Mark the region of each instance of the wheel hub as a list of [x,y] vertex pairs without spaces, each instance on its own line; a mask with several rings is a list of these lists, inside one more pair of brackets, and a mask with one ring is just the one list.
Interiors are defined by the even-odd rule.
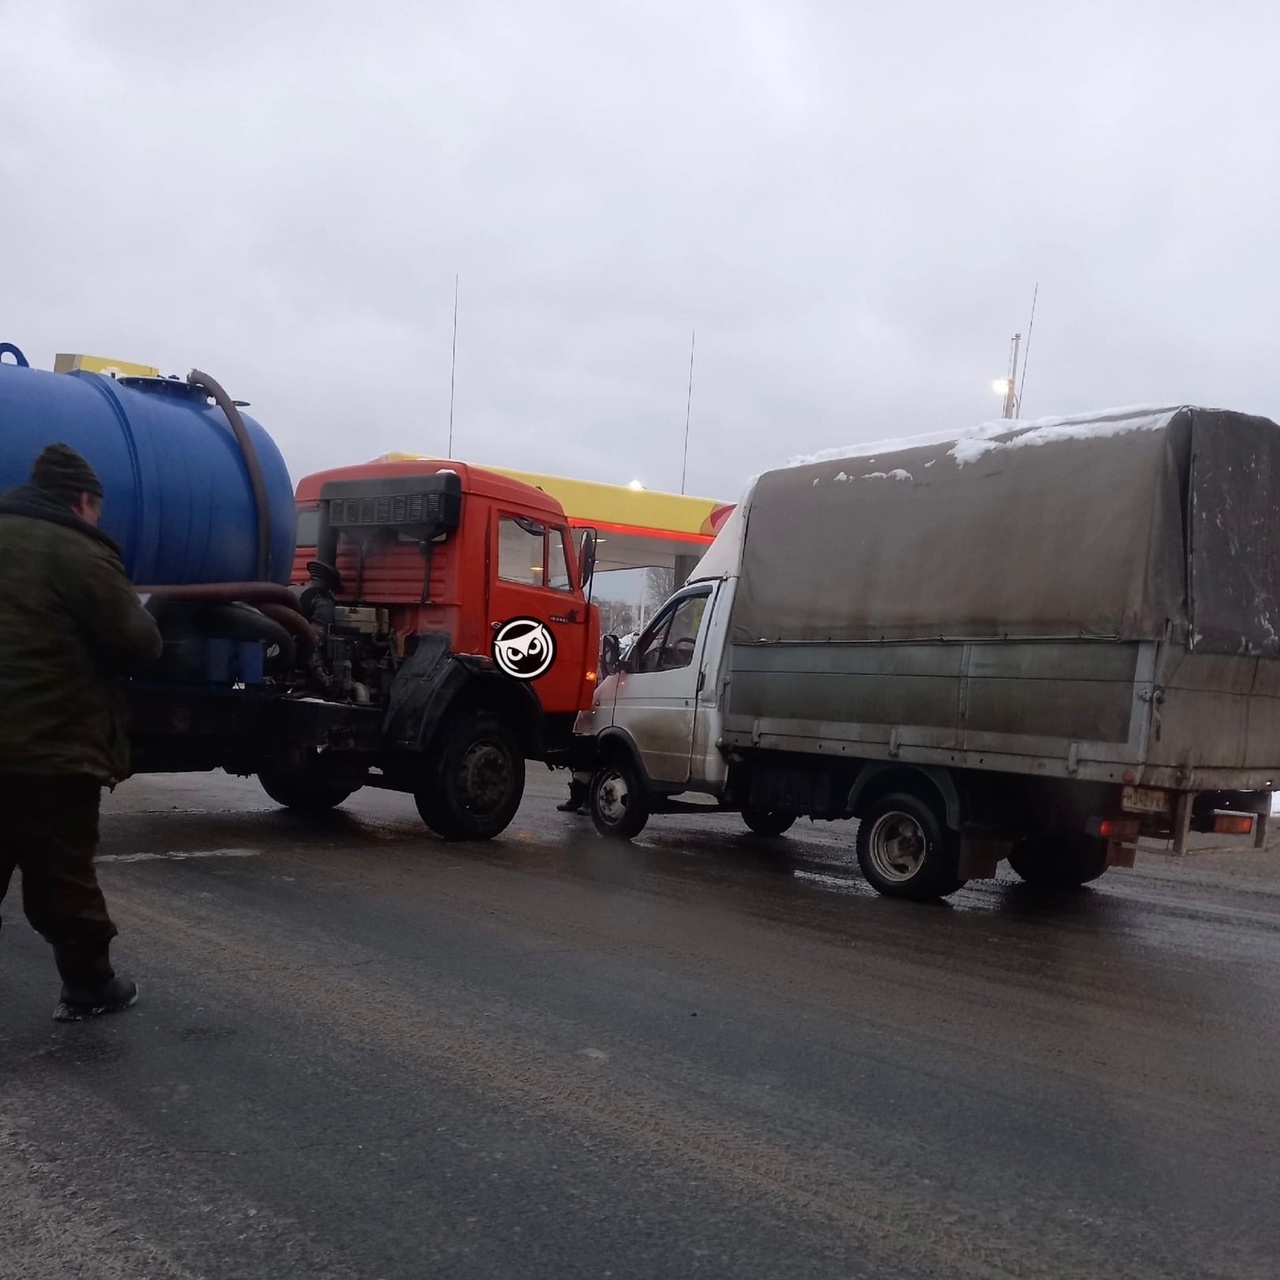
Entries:
[[927,837],[919,822],[911,815],[899,812],[882,814],[875,822],[868,841],[868,851],[877,871],[887,880],[901,882],[909,881],[919,872],[928,851]]
[[602,779],[597,788],[597,806],[600,814],[604,820],[612,824],[619,822],[626,815],[628,804],[628,790],[626,781],[619,773],[611,773]]
[[511,764],[507,754],[498,743],[491,742],[479,742],[472,745],[462,757],[461,778],[468,808],[471,812],[482,815],[491,814],[501,806],[511,786]]

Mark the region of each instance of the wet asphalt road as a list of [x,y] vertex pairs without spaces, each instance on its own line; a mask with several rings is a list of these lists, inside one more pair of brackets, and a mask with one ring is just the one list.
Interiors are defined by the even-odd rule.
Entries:
[[812,1277],[1275,1277],[1280,1267],[1280,854],[1153,858],[1075,894],[1030,893],[1012,882],[978,884],[938,907],[887,902],[869,893],[848,853],[849,829],[805,826],[783,842],[743,836],[733,818],[658,818],[632,848],[597,842],[588,821],[554,812],[563,785],[541,774],[508,836],[487,846],[448,846],[425,835],[407,798],[363,792],[329,820],[302,820],[274,810],[253,784],[220,777],[135,779],[108,802],[101,874],[122,933],[116,959],[141,979],[144,1001],[121,1017],[64,1027],[49,1020],[56,991],[48,950],[28,929],[11,894],[0,939],[0,1277]]

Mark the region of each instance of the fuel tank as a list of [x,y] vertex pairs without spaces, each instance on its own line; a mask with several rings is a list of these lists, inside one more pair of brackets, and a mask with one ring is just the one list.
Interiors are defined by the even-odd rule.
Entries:
[[[257,580],[258,519],[248,465],[224,413],[210,402],[206,392],[172,378],[113,378],[86,372],[56,374],[0,360],[0,489],[25,482],[37,454],[50,443],[63,442],[80,452],[94,467],[106,491],[100,528],[122,545],[126,571],[135,583],[150,585],[197,584]],[[243,420],[257,455],[268,499],[263,517],[270,521],[270,581],[288,584],[293,555],[296,517],[292,486],[283,458],[267,432],[247,415]],[[22,361],[13,347],[4,348]]]

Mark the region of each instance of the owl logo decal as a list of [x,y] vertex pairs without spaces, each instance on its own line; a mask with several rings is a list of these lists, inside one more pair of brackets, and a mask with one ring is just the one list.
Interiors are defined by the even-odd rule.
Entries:
[[521,616],[503,623],[496,631],[493,646],[493,657],[498,668],[506,674],[520,680],[534,680],[545,674],[554,662],[556,650],[554,637],[548,627],[539,619]]

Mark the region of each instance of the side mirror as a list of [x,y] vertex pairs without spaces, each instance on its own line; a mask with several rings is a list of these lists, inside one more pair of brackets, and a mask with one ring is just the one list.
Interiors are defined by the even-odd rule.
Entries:
[[579,564],[582,590],[585,594],[589,594],[589,589],[593,579],[597,557],[597,536],[594,530],[588,529],[583,531],[579,549]]
[[603,674],[607,676],[615,673],[621,669],[622,663],[620,640],[618,636],[612,634],[604,636],[601,643],[601,666]]

